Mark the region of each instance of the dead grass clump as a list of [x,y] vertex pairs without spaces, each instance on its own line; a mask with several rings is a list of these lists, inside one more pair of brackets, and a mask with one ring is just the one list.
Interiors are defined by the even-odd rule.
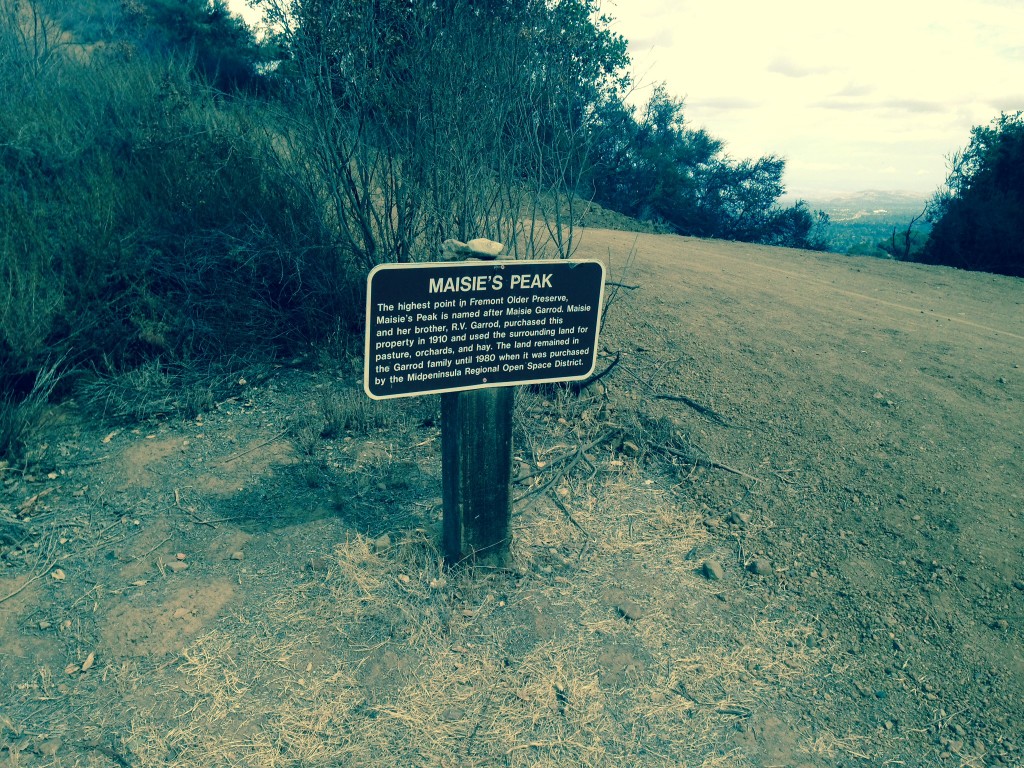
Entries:
[[216,403],[240,392],[245,383],[264,377],[268,369],[265,364],[240,358],[214,363],[165,362],[158,358],[147,362],[132,370],[121,373],[97,376],[81,385],[81,394],[85,402],[106,417],[118,420],[139,420],[175,414],[188,418],[209,410]]
[[33,437],[43,425],[50,397],[61,378],[60,367],[62,360],[41,369],[36,376],[33,386],[24,398],[19,399],[8,393],[0,393],[0,458],[9,462],[16,462],[25,458],[27,448]]
[[377,401],[367,398],[361,390],[331,386],[326,386],[319,391],[314,407],[322,421],[321,436],[327,438],[336,438],[348,433],[355,435],[365,435],[377,430],[386,428],[400,419],[400,408],[392,401]]

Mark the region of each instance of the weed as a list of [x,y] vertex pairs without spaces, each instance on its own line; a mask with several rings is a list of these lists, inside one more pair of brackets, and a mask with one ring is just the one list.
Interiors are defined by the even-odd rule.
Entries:
[[19,400],[14,394],[6,393],[0,396],[0,459],[13,463],[24,459],[27,448],[33,437],[44,424],[50,396],[58,384],[62,375],[61,367],[62,359],[40,370],[31,389],[25,397]]
[[191,417],[208,410],[217,402],[239,392],[239,381],[245,380],[252,381],[266,374],[267,365],[251,360],[236,358],[216,363],[204,363],[183,361],[165,362],[157,358],[126,372],[96,376],[80,385],[80,392],[85,402],[107,418],[133,420],[140,420],[172,414]]

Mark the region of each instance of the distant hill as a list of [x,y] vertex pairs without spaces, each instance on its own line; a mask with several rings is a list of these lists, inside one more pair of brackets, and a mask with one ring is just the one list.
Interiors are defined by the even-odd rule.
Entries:
[[[896,191],[865,190],[825,199],[805,201],[811,210],[823,210],[829,215],[831,223],[830,234],[833,252],[885,256],[876,246],[880,241],[889,240],[895,227],[898,234],[904,232],[911,219],[922,212],[927,201],[926,197],[919,194]],[[920,220],[915,224],[914,232],[924,237],[931,227],[927,222]]]

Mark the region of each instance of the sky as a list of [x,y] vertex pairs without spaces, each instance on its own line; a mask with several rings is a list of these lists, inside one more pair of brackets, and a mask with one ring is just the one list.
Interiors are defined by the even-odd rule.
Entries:
[[1001,112],[1024,110],[1024,0],[858,0],[841,4],[817,0],[603,0],[603,10],[617,19],[611,27],[628,40],[638,88],[632,100],[644,103],[653,85],[663,81],[673,96],[685,99],[684,116],[692,127],[702,127],[726,143],[726,151],[734,158],[779,154],[787,160],[784,180],[789,194],[814,200],[861,190],[906,191],[928,196],[944,183],[948,155],[968,143],[972,125],[987,124]]
[[[664,82],[670,94],[685,101],[684,115],[691,128],[703,128],[726,143],[726,152],[735,159],[775,154],[785,158],[787,196],[819,200],[861,190],[906,191],[927,197],[943,184],[947,171],[947,156],[968,143],[972,125],[987,124],[1001,112],[1024,110],[1024,0],[859,0],[843,3],[817,0],[602,0],[602,11],[613,17],[612,29],[628,39],[635,83],[632,102],[644,103],[655,84]],[[245,0],[228,0],[235,12],[245,11]]]

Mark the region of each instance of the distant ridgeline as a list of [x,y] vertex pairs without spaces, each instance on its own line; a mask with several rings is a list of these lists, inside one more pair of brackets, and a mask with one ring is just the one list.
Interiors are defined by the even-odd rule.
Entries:
[[[830,217],[829,238],[831,251],[856,255],[870,255],[889,258],[892,238],[895,228],[897,250],[904,247],[906,231],[911,221],[922,213],[927,199],[923,196],[899,192],[865,191],[826,200],[808,201],[807,206],[813,210],[824,210]],[[932,225],[921,217],[914,224],[912,234],[912,247],[917,248],[924,244]]]

